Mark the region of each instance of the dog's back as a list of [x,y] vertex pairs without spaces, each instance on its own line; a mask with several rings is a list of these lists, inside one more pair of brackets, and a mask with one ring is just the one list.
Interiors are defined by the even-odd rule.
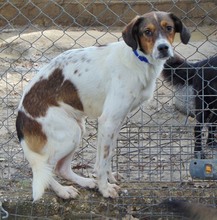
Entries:
[[192,85],[198,82],[198,79],[195,83],[195,80],[197,76],[201,79],[212,81],[217,77],[217,56],[215,56],[196,62],[189,62],[184,59],[178,55],[176,53],[175,56],[167,60],[164,66],[164,70],[162,71],[162,75],[165,80],[170,83],[174,86],[185,85]]

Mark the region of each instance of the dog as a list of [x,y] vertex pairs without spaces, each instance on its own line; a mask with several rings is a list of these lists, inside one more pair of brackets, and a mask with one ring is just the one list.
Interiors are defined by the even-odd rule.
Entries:
[[194,99],[190,106],[191,109],[196,109],[190,114],[195,115],[197,123],[194,129],[195,145],[194,152],[195,158],[199,158],[204,159],[205,157],[202,146],[202,130],[204,126],[204,123],[208,123],[212,124],[208,126],[208,132],[207,145],[212,146],[216,146],[215,137],[216,126],[215,124],[217,121],[217,56],[214,56],[195,63],[189,62],[182,58],[177,54],[172,58],[168,59],[165,64],[162,73],[163,78],[177,89],[181,87],[187,88],[190,87],[189,94],[194,96],[189,97],[189,101],[190,100]]
[[[93,188],[97,187],[104,197],[117,198],[120,187],[116,184],[116,180],[111,170],[111,160],[120,128],[125,117],[128,113],[153,96],[156,80],[159,76],[166,60],[174,54],[172,44],[176,32],[180,33],[181,41],[186,45],[190,38],[190,32],[178,17],[171,13],[161,12],[151,12],[141,16],[137,16],[122,31],[123,41],[112,43],[102,46],[68,50],[55,58],[46,66],[41,69],[26,87],[20,102],[16,122],[17,134],[25,155],[32,169],[33,175],[32,185],[33,191],[33,202],[41,198],[46,188],[51,187],[57,195],[63,199],[74,198],[78,195],[78,191],[72,186],[63,186],[55,180],[52,175],[55,171],[56,175],[71,181],[83,187]],[[71,169],[71,160],[85,130],[85,116],[98,118],[98,136],[96,160],[94,170],[96,174],[96,178],[85,178],[74,173]]]
[[170,211],[177,212],[183,216],[183,217],[187,217],[187,219],[192,220],[217,220],[217,209],[213,207],[206,206],[202,204],[190,203],[186,201],[179,200],[173,199],[167,199],[161,203],[161,206],[168,207],[166,208]]

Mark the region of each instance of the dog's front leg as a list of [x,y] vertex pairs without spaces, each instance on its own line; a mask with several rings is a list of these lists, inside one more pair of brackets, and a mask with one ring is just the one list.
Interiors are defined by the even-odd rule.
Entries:
[[98,186],[100,191],[104,197],[109,197],[114,198],[118,196],[118,191],[120,187],[115,184],[110,184],[108,181],[109,176],[111,171],[111,160],[113,155],[114,149],[115,151],[117,137],[123,120],[123,117],[122,117],[118,119],[114,120],[111,118],[104,115],[103,115],[99,118],[98,123],[98,144],[96,162],[95,166],[95,170]]

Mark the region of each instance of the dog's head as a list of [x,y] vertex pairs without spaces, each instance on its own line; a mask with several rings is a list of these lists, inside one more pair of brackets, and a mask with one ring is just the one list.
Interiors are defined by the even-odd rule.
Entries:
[[131,21],[125,28],[122,33],[123,38],[126,44],[134,50],[139,50],[146,54],[151,56],[155,59],[166,59],[173,56],[173,50],[171,46],[174,40],[175,33],[179,31],[181,40],[185,44],[187,44],[190,38],[190,33],[189,31],[178,17],[171,13],[162,12],[158,11],[159,12],[151,12],[146,14],[142,16],[138,16]]

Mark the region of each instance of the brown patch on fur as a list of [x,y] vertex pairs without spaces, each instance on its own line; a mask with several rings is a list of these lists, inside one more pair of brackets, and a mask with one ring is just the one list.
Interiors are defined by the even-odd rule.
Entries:
[[[164,33],[164,34],[170,43],[171,44],[173,43],[175,35],[175,31],[173,22],[172,22],[168,20],[162,20],[160,24],[163,30],[165,30]],[[167,30],[167,27],[170,26],[172,27],[172,30],[170,31]]]
[[107,144],[104,148],[104,159],[108,157],[109,156],[110,146],[108,145]]
[[144,33],[141,38],[140,36],[140,42],[143,50],[144,52],[145,50],[146,54],[151,54],[156,40],[156,37],[154,33],[155,33],[156,27],[156,26],[150,23],[150,24],[147,25],[146,28],[148,30],[152,33],[153,33],[153,36],[152,37],[146,36]]
[[83,106],[78,95],[76,87],[75,87],[71,81],[67,80],[66,79],[61,87],[59,92],[57,96],[57,101],[62,101],[67,104],[78,110],[83,111]]
[[20,140],[24,139],[31,150],[37,153],[40,153],[44,147],[47,141],[47,137],[46,136],[42,130],[42,125],[35,120],[34,120],[26,116],[26,114],[20,111],[18,113],[16,124],[18,136]]
[[47,109],[51,106],[59,106],[59,102],[63,102],[71,106],[76,109],[83,111],[83,106],[78,95],[76,87],[74,86],[72,82],[68,80],[64,80],[64,77],[61,69],[57,69],[47,78],[49,79],[43,79],[35,83],[28,93],[26,95],[23,101],[23,105],[25,109],[28,113],[34,117],[36,117],[45,116]]

